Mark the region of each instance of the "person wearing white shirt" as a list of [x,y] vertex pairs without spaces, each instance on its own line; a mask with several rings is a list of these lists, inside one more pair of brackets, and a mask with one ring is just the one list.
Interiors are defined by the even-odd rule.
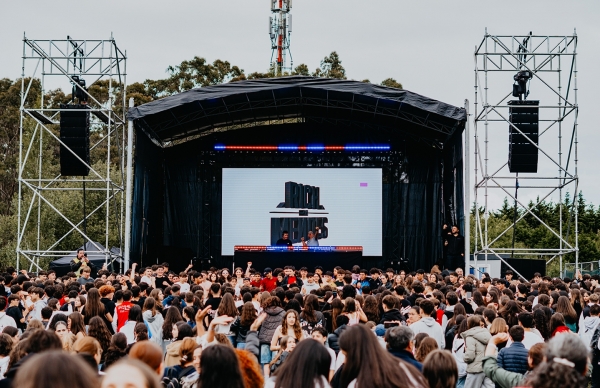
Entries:
[[[313,330],[311,335],[313,339],[321,343],[325,346],[327,339],[327,332],[325,328],[321,327],[315,327]],[[330,355],[331,359],[331,363],[330,364],[328,380],[331,381],[336,370],[336,358],[335,351],[329,347],[325,347]]]
[[441,326],[431,315],[435,310],[434,304],[429,300],[423,300],[419,306],[421,310],[421,319],[410,325],[410,327],[416,335],[420,333],[426,333],[437,341],[439,349],[445,349],[445,337]]
[[181,288],[180,289],[181,294],[185,293],[190,292],[190,285],[188,282],[188,276],[187,272],[181,272],[179,276],[179,284]]
[[518,320],[519,326],[523,327],[525,332],[524,337],[522,343],[527,350],[531,349],[532,346],[538,343],[543,343],[544,339],[533,331],[534,323],[533,314],[527,312],[523,312],[518,314]]

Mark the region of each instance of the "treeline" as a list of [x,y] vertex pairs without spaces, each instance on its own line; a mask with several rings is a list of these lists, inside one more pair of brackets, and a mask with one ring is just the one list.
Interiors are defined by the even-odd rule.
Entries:
[[[600,208],[586,202],[581,191],[574,202],[568,192],[562,205],[563,217],[563,235],[570,244],[574,245],[575,237],[575,228],[574,215],[576,210],[578,214],[578,230],[579,262],[600,261]],[[502,235],[494,245],[498,247],[512,247],[514,234],[515,248],[546,248],[559,246],[559,238],[532,215],[521,208],[517,207],[517,219],[523,218],[517,223],[515,228]],[[506,199],[501,208],[489,213],[488,224],[488,234],[491,241],[512,225],[515,215],[515,206]],[[533,208],[531,212],[558,233],[560,222],[561,204],[543,201],[529,201],[528,207]],[[471,252],[475,246],[475,223],[476,209],[472,206],[471,213]],[[557,274],[558,259],[554,261],[547,271]],[[575,254],[570,254],[565,257],[567,262],[575,262]],[[479,208],[479,216],[483,222],[484,216],[483,209]],[[549,256],[539,257],[548,260]],[[482,248],[479,242],[478,249]]]

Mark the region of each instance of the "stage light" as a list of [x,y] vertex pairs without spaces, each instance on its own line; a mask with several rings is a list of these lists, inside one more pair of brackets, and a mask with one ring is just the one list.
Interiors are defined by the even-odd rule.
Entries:
[[286,251],[303,251],[324,252],[347,251],[362,251],[364,247],[360,246],[259,246],[239,245],[234,246],[234,251],[277,251],[281,252]]
[[312,152],[335,151],[388,151],[392,148],[388,145],[344,145],[346,146],[338,145],[288,145],[290,144],[276,146],[270,145],[257,146],[251,145],[227,145],[219,144],[214,146],[214,150],[219,151],[235,150],[246,151],[303,151]]

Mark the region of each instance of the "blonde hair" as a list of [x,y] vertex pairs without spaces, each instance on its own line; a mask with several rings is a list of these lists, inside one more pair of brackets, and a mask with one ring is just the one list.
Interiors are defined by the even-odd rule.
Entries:
[[503,318],[498,317],[493,320],[489,330],[491,335],[494,335],[500,333],[508,333],[509,328],[506,322]]

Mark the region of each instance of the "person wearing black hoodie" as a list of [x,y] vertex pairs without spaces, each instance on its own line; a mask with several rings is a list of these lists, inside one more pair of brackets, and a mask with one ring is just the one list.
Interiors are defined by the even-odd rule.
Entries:
[[391,295],[386,295],[382,300],[382,305],[384,313],[383,312],[382,317],[379,323],[383,324],[388,321],[396,321],[400,322],[405,321],[404,315],[395,307],[401,303],[395,296]]
[[349,318],[345,315],[337,315],[336,322],[337,328],[334,332],[329,335],[327,340],[330,348],[335,351],[337,356],[340,350],[339,343],[339,339],[342,333],[348,328]]

